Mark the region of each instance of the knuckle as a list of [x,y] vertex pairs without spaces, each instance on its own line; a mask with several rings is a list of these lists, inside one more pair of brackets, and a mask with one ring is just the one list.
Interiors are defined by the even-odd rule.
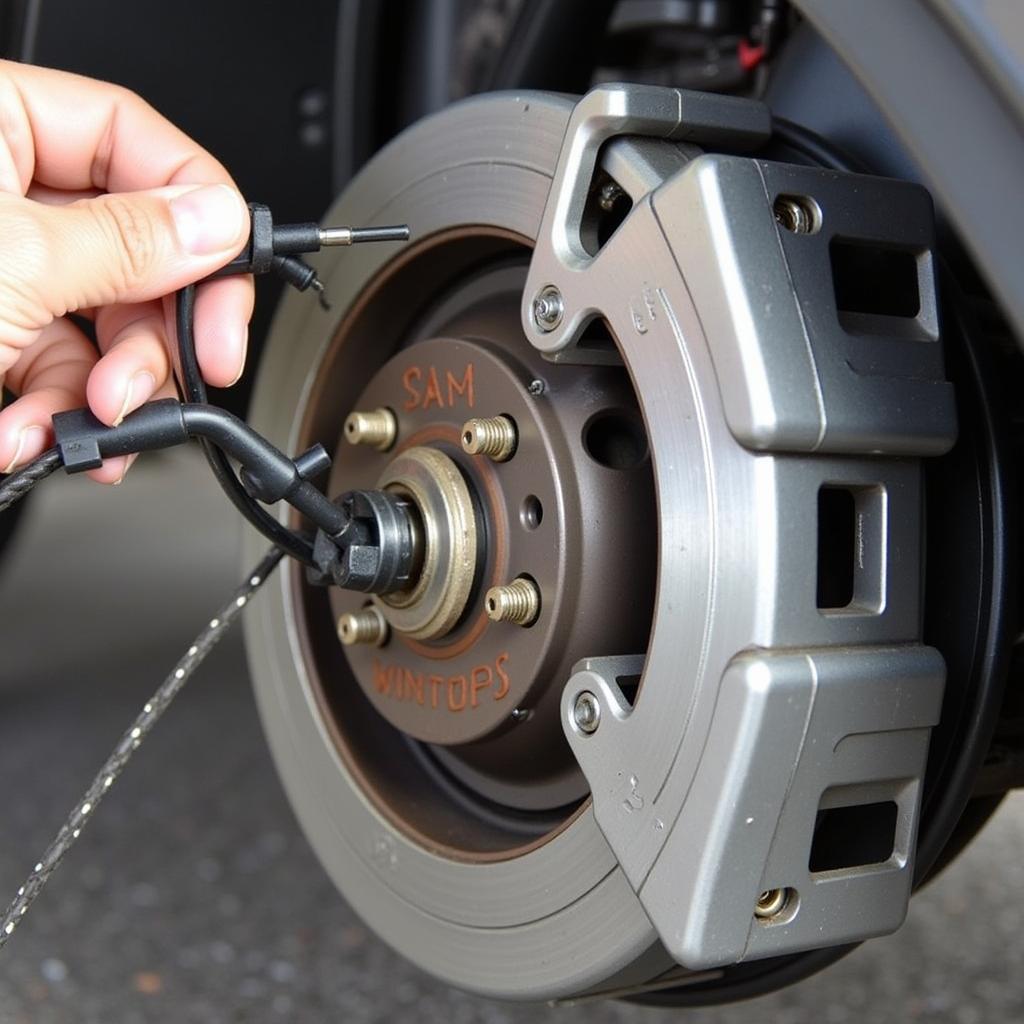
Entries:
[[104,226],[110,237],[118,257],[116,269],[121,276],[120,284],[127,288],[140,283],[146,279],[155,264],[157,253],[157,228],[152,218],[139,204],[119,196],[108,196],[102,206]]
[[128,87],[119,84],[112,87],[116,90],[120,105],[124,107],[134,107],[141,111],[149,112],[155,109],[139,93]]

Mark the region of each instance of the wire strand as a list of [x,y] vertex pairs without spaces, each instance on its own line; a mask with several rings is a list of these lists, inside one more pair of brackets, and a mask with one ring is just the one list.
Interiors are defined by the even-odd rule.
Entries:
[[38,862],[0,919],[0,949],[6,943],[65,856],[80,836],[86,824],[148,734],[211,650],[240,615],[242,610],[280,562],[284,552],[275,547],[267,553],[227,602],[209,622],[161,684],[117,744]]
[[19,501],[38,483],[49,476],[62,465],[60,451],[55,447],[48,450],[26,466],[5,478],[0,485],[0,513]]

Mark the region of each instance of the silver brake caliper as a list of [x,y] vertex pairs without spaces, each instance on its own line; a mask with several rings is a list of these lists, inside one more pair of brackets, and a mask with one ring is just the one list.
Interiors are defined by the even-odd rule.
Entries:
[[[606,85],[583,97],[570,121],[531,264],[521,312],[526,335],[549,359],[563,362],[623,361],[633,379],[648,430],[659,503],[658,595],[649,649],[580,663],[565,687],[562,704],[564,732],[590,785],[597,822],[670,954],[693,969],[864,939],[897,928],[907,912],[929,734],[939,718],[946,669],[939,652],[922,644],[922,458],[947,452],[957,434],[953,390],[945,378],[932,263],[933,213],[928,192],[913,184],[738,156],[762,145],[771,133],[768,111],[755,102],[647,87]],[[602,246],[587,236],[588,203],[599,186],[604,197],[625,192],[632,209]],[[587,327],[603,319],[616,345],[592,345]],[[638,698],[631,704],[625,681],[642,673]]]

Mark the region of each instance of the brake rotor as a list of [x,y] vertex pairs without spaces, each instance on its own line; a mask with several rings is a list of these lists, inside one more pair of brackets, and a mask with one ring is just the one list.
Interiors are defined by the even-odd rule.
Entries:
[[[319,261],[332,313],[285,300],[266,351],[253,404],[253,424],[290,451],[305,437],[336,443],[333,485],[349,487],[407,482],[405,459],[419,448],[441,453],[456,466],[472,497],[481,543],[465,608],[443,635],[420,638],[392,625],[386,646],[340,644],[336,620],[366,604],[361,596],[309,587],[298,569],[286,574],[248,627],[247,640],[261,714],[287,791],[311,842],[342,892],[387,941],[426,969],[466,988],[516,998],[546,998],[583,990],[625,972],[643,978],[672,966],[663,952],[638,960],[657,940],[621,876],[589,811],[586,785],[562,735],[558,704],[570,667],[582,656],[644,648],[650,630],[656,544],[653,486],[643,422],[624,368],[549,365],[522,337],[518,309],[530,253],[572,103],[561,97],[533,94],[471,100],[400,136],[351,185],[329,216],[392,217],[413,224],[416,241],[396,258],[354,250],[336,267],[328,253]],[[525,573],[538,583],[541,615],[529,628],[487,619],[486,589]],[[518,429],[518,451],[507,463],[465,454],[459,434],[468,418],[510,414]],[[388,451],[346,443],[342,427],[351,410],[392,409],[398,438]]]

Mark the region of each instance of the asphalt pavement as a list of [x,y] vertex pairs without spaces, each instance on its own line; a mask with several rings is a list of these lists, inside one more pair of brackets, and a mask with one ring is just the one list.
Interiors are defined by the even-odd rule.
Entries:
[[[0,954],[0,1024],[207,1022],[550,1022],[601,1024],[674,1021],[680,1014],[609,1003],[568,1008],[498,1003],[456,992],[417,970],[381,944],[353,914],[320,869],[290,812],[266,749],[250,692],[239,633],[227,638],[185,690],[109,796],[50,885]],[[5,905],[134,713],[238,579],[237,523],[194,451],[144,457],[122,486],[111,489],[60,476],[41,484],[0,572],[0,776],[5,788],[0,833],[0,901]],[[976,1024],[1024,1021],[1024,798],[1023,794],[1010,797],[968,852],[913,902],[907,923],[897,935],[868,943],[831,969],[793,989],[747,1003],[685,1014],[692,1024],[837,1024],[845,1022],[931,1021]]]

